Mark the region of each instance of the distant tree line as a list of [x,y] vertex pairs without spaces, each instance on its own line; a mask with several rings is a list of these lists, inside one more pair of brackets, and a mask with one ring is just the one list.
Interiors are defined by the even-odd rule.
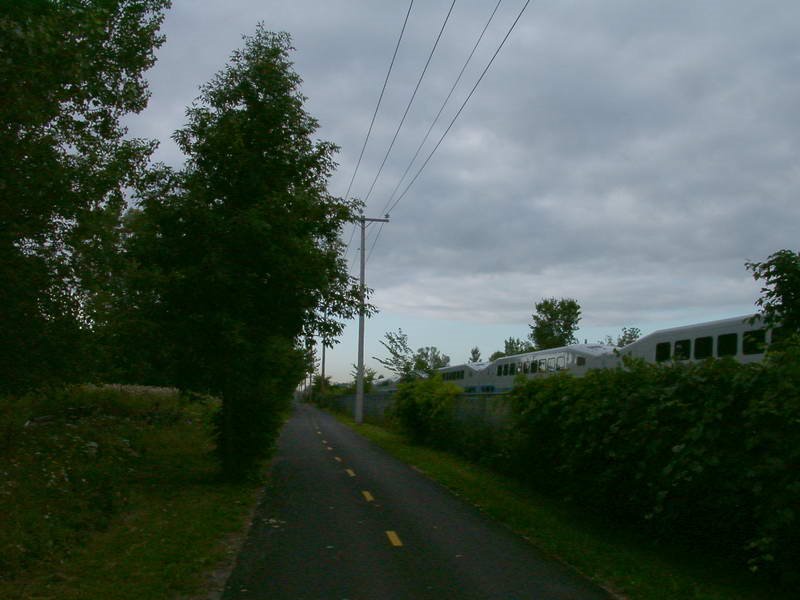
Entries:
[[71,382],[104,381],[167,385],[221,396],[224,404],[217,423],[217,441],[226,474],[243,475],[268,446],[292,391],[312,365],[305,338],[316,334],[330,345],[358,308],[357,291],[347,273],[340,233],[343,225],[356,219],[360,205],[327,194],[336,146],[313,138],[318,122],[305,112],[300,79],[290,63],[291,38],[258,27],[186,111],[186,125],[173,135],[187,159],[180,170],[148,162],[156,142],[126,139],[122,117],[145,109],[148,94],[144,76],[164,38],[158,32],[169,0],[116,0],[100,3],[71,0],[62,2],[19,2],[4,7],[0,24],[3,58],[0,62],[0,274],[0,394],[18,394]]
[[[745,266],[757,281],[763,281],[761,294],[756,304],[767,327],[781,326],[787,331],[800,331],[800,253],[784,249],[774,253],[763,262],[746,262]],[[576,299],[569,298],[545,298],[535,303],[528,338],[509,337],[504,342],[504,348],[491,354],[488,360],[493,361],[501,357],[565,346],[579,342],[575,336],[581,316],[581,309]],[[416,353],[412,353],[404,333],[399,329],[397,333],[388,332],[381,343],[389,353],[388,359],[373,357],[390,371],[406,379],[414,372],[428,372],[449,365],[449,357],[440,353],[436,347],[420,348]],[[623,326],[616,339],[607,334],[599,343],[623,347],[636,341],[641,335],[640,328]],[[467,363],[477,363],[481,361],[481,350],[476,346],[471,349]]]

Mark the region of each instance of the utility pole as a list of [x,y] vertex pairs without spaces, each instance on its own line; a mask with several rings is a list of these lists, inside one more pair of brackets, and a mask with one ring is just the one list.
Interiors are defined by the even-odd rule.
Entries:
[[326,346],[323,338],[322,344],[321,365],[320,393],[322,395],[324,395],[325,379],[325,356]]
[[367,222],[389,222],[388,213],[385,218],[367,218],[362,215],[359,220],[361,229],[360,263],[359,310],[359,324],[358,357],[356,388],[356,395],[354,420],[358,424],[363,423],[364,379],[364,340],[365,318],[365,252],[366,236],[365,231]]

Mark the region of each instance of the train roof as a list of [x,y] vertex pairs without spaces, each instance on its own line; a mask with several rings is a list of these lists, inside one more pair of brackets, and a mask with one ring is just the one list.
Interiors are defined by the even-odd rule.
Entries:
[[748,319],[760,316],[757,314],[748,314],[739,316],[681,326],[661,329],[652,332],[642,337],[628,345],[628,346],[652,337],[671,336],[686,332],[687,333],[704,329],[709,329],[722,328],[743,325]]
[[495,362],[507,360],[511,361],[549,353],[566,352],[572,352],[580,355],[594,357],[612,353],[616,346],[597,343],[598,344],[573,344],[565,346],[540,350],[536,350],[518,354],[506,356],[498,358]]

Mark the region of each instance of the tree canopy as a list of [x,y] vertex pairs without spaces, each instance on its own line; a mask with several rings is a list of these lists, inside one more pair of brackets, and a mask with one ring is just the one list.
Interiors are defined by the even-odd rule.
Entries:
[[558,347],[576,343],[575,333],[578,327],[578,323],[581,317],[581,310],[577,300],[570,298],[545,298],[535,304],[535,312],[532,316],[529,338],[534,345],[535,349],[540,350]]
[[449,366],[450,362],[450,357],[444,354],[433,346],[427,346],[418,349],[414,356],[414,369],[419,372],[424,372],[430,374],[443,367]]
[[468,362],[472,364],[481,362],[481,352],[478,346],[472,348],[470,352],[470,356]]
[[417,373],[426,373],[430,374],[437,370],[450,364],[450,357],[444,354],[434,346],[420,347],[416,352],[412,352],[407,335],[400,329],[396,332],[386,332],[384,340],[379,340],[389,354],[387,358],[372,357],[387,369],[406,381],[414,378]]
[[164,42],[158,32],[168,0],[110,0],[103,2],[67,1],[5,2],[0,20],[0,142],[0,312],[0,389],[21,391],[30,387],[86,375],[88,352],[80,350],[91,327],[103,320],[116,250],[119,217],[124,205],[124,189],[136,185],[154,145],[147,141],[126,139],[121,117],[140,111],[146,106],[148,95],[144,73],[154,62],[154,50]]
[[521,338],[509,337],[504,342],[504,347],[503,351],[496,351],[489,357],[492,361],[505,356],[510,356],[527,352],[533,351],[534,349],[533,345],[529,342]]
[[[327,186],[336,147],[331,143],[312,139],[318,123],[304,110],[299,78],[288,57],[292,46],[288,34],[268,32],[260,25],[253,36],[245,38],[244,48],[234,52],[228,65],[201,89],[201,95],[187,111],[187,125],[173,136],[187,156],[186,167],[178,173],[165,169],[153,174],[148,192],[141,195],[139,212],[131,216],[128,255],[139,274],[132,276],[124,307],[135,306],[133,312],[154,326],[160,348],[146,347],[144,354],[163,362],[154,371],[163,370],[167,379],[183,388],[210,392],[223,397],[223,415],[219,440],[227,466],[235,467],[261,448],[264,433],[273,430],[281,408],[270,403],[286,399],[309,367],[311,357],[302,339],[316,333],[328,341],[342,331],[341,319],[353,317],[358,307],[358,292],[347,272],[340,236],[342,225],[355,219],[358,205],[328,195]],[[134,352],[141,338],[131,337]]]
[[761,296],[755,301],[766,324],[769,328],[782,327],[787,331],[793,333],[800,333],[800,254],[786,249],[782,249],[772,254],[764,262],[745,262],[746,268],[752,272],[755,280],[762,281]]

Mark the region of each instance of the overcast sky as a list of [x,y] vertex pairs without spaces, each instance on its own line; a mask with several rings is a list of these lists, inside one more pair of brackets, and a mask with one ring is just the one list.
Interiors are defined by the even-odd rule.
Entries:
[[[380,314],[367,322],[366,356],[385,355],[377,341],[389,330],[404,329],[413,348],[434,345],[450,355],[452,363],[464,362],[476,344],[485,358],[511,336],[526,337],[534,302],[548,296],[576,298],[583,309],[579,337],[593,341],[631,325],[647,333],[658,328],[751,313],[760,288],[743,265],[782,248],[797,250],[800,207],[800,3],[795,0],[534,0],[423,173],[394,209],[370,255],[366,276]],[[154,158],[179,167],[183,159],[169,135],[185,123],[185,108],[261,20],[268,29],[291,33],[307,111],[320,121],[319,138],[339,144],[338,167],[329,191],[343,197],[351,180],[408,6],[408,1],[326,0],[174,0],[163,27],[167,39],[150,74],[152,96],[147,110],[129,121],[132,134],[162,141]],[[495,6],[495,0],[459,0],[456,5],[394,147],[367,201],[367,217],[379,217]],[[415,1],[389,83],[351,195],[365,200],[452,0]],[[452,118],[525,2],[504,0],[421,155],[425,158]],[[349,324],[340,344],[328,352],[327,373],[344,382],[356,360],[357,326]],[[357,256],[358,237],[354,237],[348,257]],[[369,249],[379,226],[370,227]]]

